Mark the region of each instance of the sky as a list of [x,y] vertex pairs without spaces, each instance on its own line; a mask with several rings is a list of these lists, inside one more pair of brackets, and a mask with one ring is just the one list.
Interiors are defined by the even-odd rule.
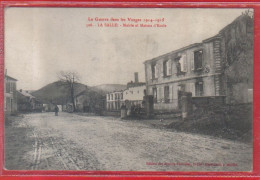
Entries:
[[[144,61],[183,47],[193,43],[198,43],[217,34],[222,28],[229,24],[237,17],[247,9],[203,9],[195,8],[191,9],[169,8],[91,8],[30,8],[10,7],[5,9],[5,67],[9,76],[18,79],[17,85],[17,89],[36,90],[48,84],[58,80],[57,74],[61,71],[76,71],[80,76],[80,82],[91,86],[103,84],[125,84],[134,79],[134,72],[139,72],[139,81],[145,81],[144,68]],[[86,27],[86,24],[92,23],[87,18],[114,18],[163,19],[164,21],[160,24],[164,24],[168,27],[155,28],[127,27]]]

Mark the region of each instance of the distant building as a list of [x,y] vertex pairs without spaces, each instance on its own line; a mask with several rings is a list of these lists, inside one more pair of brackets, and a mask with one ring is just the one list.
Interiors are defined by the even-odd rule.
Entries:
[[[41,109],[45,112],[54,112],[55,110],[55,105],[51,103],[43,103],[43,108]],[[59,111],[63,111],[64,110],[59,108]]]
[[147,90],[148,95],[153,95],[154,99],[154,109],[169,110],[180,108],[180,100],[183,91],[192,93],[192,97],[216,97],[227,96],[226,101],[228,103],[236,102],[237,103],[248,103],[252,93],[253,65],[253,19],[246,15],[242,15],[226,27],[221,30],[217,35],[202,41],[201,43],[195,43],[144,62],[145,66],[145,71]]
[[21,112],[42,112],[43,108],[43,103],[39,100],[37,99],[33,96],[27,91],[20,89],[21,90],[17,91],[17,101],[18,111]]
[[124,90],[123,95],[123,102],[129,101],[132,105],[141,105],[142,107],[143,101],[143,97],[145,96],[146,92],[146,87],[144,83],[137,85],[136,83],[136,86],[129,87],[128,89]]
[[103,94],[90,89],[87,89],[86,87],[86,89],[76,94],[74,98],[77,111],[84,112],[96,112],[100,110],[103,110],[105,107],[104,102],[105,104],[105,97]]
[[124,103],[123,98],[123,92],[125,91],[115,91],[117,92],[113,92],[106,94],[106,108],[108,111],[115,110],[120,110],[121,105]]
[[4,96],[4,111],[6,115],[11,114],[13,114],[17,112],[17,99],[16,88],[16,84],[17,80],[7,75],[7,73],[5,73],[5,79]]
[[138,104],[142,106],[143,98],[145,96],[146,92],[146,87],[144,82],[139,82],[138,75],[138,73],[136,72],[134,73],[135,79],[134,83],[133,81],[127,83],[127,89],[121,91],[117,91],[106,94],[106,109],[109,110],[120,110],[121,106],[124,104],[124,105],[128,102],[133,105],[137,105]]

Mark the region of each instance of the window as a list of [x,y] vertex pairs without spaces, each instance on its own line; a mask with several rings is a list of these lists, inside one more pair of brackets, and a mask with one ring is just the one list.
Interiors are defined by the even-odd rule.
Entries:
[[121,99],[123,99],[123,93],[121,93]]
[[203,51],[201,50],[197,51],[195,51],[194,54],[194,69],[197,70],[201,70],[202,69],[203,55]]
[[196,96],[203,96],[203,83],[204,82],[200,81],[196,83],[195,86],[195,92]]
[[111,100],[113,100],[113,94],[111,94]]
[[110,99],[110,95],[108,93],[107,98],[109,101]]
[[154,103],[157,103],[157,88],[153,88],[153,91]]
[[152,64],[151,66],[152,72],[152,79],[154,79],[158,78],[158,68],[156,64]]
[[172,75],[171,74],[171,60],[166,60],[168,61],[164,61],[163,64],[163,71],[164,77]]
[[169,103],[170,102],[169,95],[169,86],[165,86],[164,89],[164,99],[165,103]]

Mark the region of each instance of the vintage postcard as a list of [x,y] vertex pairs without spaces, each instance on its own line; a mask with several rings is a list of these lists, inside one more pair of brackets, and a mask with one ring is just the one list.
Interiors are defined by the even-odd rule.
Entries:
[[253,53],[254,31],[254,10],[245,8],[112,8],[6,7],[4,13],[4,52],[5,74],[4,103],[5,122],[4,167],[8,170],[46,170],[111,171],[118,171],[213,172],[251,172],[253,168],[253,143],[252,139],[253,105]]

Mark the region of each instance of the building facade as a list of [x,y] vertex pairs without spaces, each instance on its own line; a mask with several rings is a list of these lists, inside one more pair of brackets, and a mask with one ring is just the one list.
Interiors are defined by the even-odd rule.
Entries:
[[145,96],[146,92],[146,87],[144,83],[139,83],[138,85],[127,88],[129,89],[124,90],[123,95],[123,102],[128,102],[126,101],[130,102],[131,105],[140,105],[142,108],[143,104],[143,97]]
[[4,111],[6,115],[13,114],[15,114],[17,111],[17,99],[16,88],[16,84],[17,80],[11,77],[6,74],[5,75],[5,79],[4,96]]
[[145,62],[145,70],[148,95],[154,95],[154,109],[166,109],[170,110],[179,108],[179,105],[182,92],[191,92],[193,97],[204,96],[221,96],[221,67],[222,65],[220,57],[220,37],[216,36],[199,43],[193,44],[188,46],[152,59]]
[[121,107],[124,102],[123,97],[124,91],[116,91],[114,92],[113,92],[106,94],[106,110],[111,111],[116,110],[120,110]]
[[136,71],[134,74],[134,81],[131,81],[127,83],[127,88],[124,90],[112,92],[107,94],[106,97],[106,108],[108,111],[115,110],[120,110],[121,106],[124,105],[130,106],[133,105],[138,105],[142,106],[143,104],[143,99],[146,94],[146,86],[144,82],[139,82],[139,79],[138,74]]
[[[243,14],[223,29],[215,36],[198,43],[193,44],[152,59],[145,61],[145,67],[146,87],[148,95],[153,95],[154,99],[154,109],[167,110],[171,110],[180,108],[180,99],[184,91],[192,94],[192,97],[215,97],[228,96],[226,102],[230,104],[232,98],[234,102],[247,103],[250,96],[247,92],[252,92],[253,53],[253,20],[247,15]],[[243,50],[244,44],[248,45]],[[238,76],[243,76],[239,79],[237,79]],[[233,84],[230,82],[233,77]],[[242,71],[244,75],[241,75]]]

